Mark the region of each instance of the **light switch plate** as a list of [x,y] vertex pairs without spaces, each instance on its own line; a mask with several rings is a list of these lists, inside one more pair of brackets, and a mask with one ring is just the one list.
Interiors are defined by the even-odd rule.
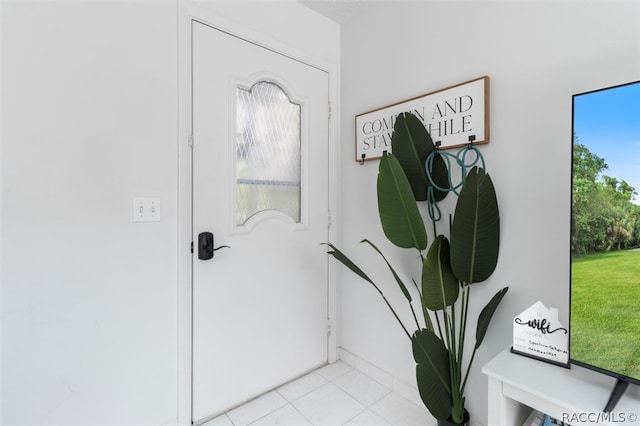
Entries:
[[161,220],[161,201],[160,197],[133,197],[132,206],[132,222],[152,222]]

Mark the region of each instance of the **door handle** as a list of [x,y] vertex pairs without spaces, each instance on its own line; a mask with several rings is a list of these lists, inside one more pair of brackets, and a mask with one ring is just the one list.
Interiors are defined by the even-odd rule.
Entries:
[[201,232],[198,237],[198,258],[201,260],[208,260],[214,257],[214,252],[220,249],[225,248],[230,248],[228,245],[224,245],[214,248],[214,235],[210,232]]

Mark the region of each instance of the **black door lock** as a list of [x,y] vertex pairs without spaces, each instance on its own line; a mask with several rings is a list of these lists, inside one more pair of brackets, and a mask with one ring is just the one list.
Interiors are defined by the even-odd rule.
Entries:
[[214,257],[214,252],[220,249],[225,248],[230,248],[228,245],[224,245],[214,248],[214,235],[210,232],[201,232],[198,237],[198,258],[201,260],[208,260]]

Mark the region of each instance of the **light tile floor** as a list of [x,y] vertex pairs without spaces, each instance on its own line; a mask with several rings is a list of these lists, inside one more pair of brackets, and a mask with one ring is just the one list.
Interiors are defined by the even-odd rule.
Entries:
[[313,425],[318,426],[361,425],[372,426],[383,425],[406,426],[433,426],[436,422],[426,409],[405,398],[342,361],[338,361],[282,386],[245,404],[207,422],[204,426],[286,425],[293,426]]

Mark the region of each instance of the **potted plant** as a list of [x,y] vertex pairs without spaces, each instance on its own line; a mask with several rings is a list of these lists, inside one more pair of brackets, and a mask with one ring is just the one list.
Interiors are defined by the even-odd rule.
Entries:
[[[408,287],[380,250],[368,239],[362,241],[376,251],[387,265],[396,283],[405,297],[413,314],[416,329],[412,334],[402,321],[378,285],[359,267],[330,242],[328,253],[375,288],[382,297],[411,342],[419,394],[426,407],[440,424],[464,424],[469,420],[465,407],[465,391],[473,359],[485,336],[491,319],[508,288],[500,289],[482,310],[477,319],[475,344],[469,354],[465,345],[472,286],[487,279],[493,272],[497,263],[499,247],[499,214],[495,190],[490,177],[482,167],[476,166],[467,171],[462,164],[462,180],[459,192],[451,186],[446,157],[438,151],[422,122],[411,113],[404,113],[397,116],[392,139],[393,154],[384,154],[380,161],[377,182],[378,211],[384,233],[390,242],[399,247],[418,251],[419,255],[409,254],[423,263],[420,284],[413,280],[420,299],[422,323],[418,320]],[[449,239],[443,234],[437,235],[427,250],[428,240],[425,223],[416,202],[426,200],[435,236],[440,213],[438,204],[452,189],[458,196],[453,216],[449,226]]]

